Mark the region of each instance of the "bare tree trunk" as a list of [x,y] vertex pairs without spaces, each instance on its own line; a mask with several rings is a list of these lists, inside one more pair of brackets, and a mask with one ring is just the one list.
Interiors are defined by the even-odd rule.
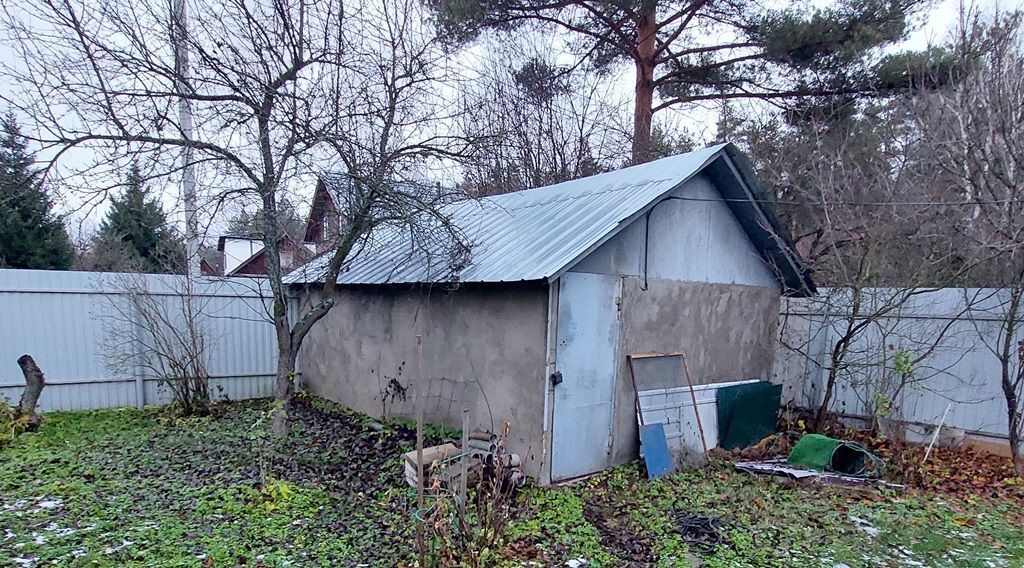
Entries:
[[1021,435],[1022,412],[1019,406],[1020,404],[1018,394],[1006,392],[1009,433],[1009,442],[1014,469],[1017,476],[1024,476],[1024,459]]
[[[863,296],[863,289],[858,286],[853,286],[850,311],[843,334],[833,347],[831,354],[829,373],[822,402],[817,411],[814,421],[814,429],[819,432],[824,428],[837,381],[840,368],[846,363],[846,359],[851,344],[868,323],[864,321],[858,321],[861,315]],[[863,278],[866,273],[866,257],[862,257],[858,269],[858,278]]]
[[833,392],[835,387],[837,372],[837,368],[833,365],[830,369],[823,395],[822,401],[816,413],[813,426],[813,430],[821,432],[826,422]]
[[1024,288],[1012,288],[1010,292],[1010,301],[1003,324],[1003,333],[1000,357],[1001,369],[1001,386],[1006,402],[1008,417],[1008,431],[1011,456],[1016,474],[1020,476],[1024,474],[1024,455],[1022,455],[1022,420],[1024,420],[1024,409],[1021,405],[1020,389],[1024,379],[1024,342],[1014,342],[1014,338],[1022,318],[1021,312],[1024,301]]
[[634,106],[634,128],[632,146],[632,160],[635,165],[649,160],[652,134],[653,102],[655,86],[654,80],[655,58],[655,41],[657,29],[655,9],[651,8],[641,12],[637,28],[637,47],[635,59],[636,75]]
[[276,379],[275,402],[276,407],[273,418],[273,431],[276,436],[283,437],[287,435],[289,430],[288,413],[293,400],[296,356],[295,350],[290,345],[286,348],[282,347],[279,351],[279,355]]
[[822,401],[817,411],[814,421],[813,428],[817,431],[821,432],[826,423],[829,410],[835,390],[840,367],[844,364],[850,341],[855,336],[848,325],[847,333],[835,344],[832,352],[828,376],[825,387]]
[[32,430],[38,427],[41,422],[41,418],[35,411],[40,396],[45,384],[44,374],[30,355],[26,354],[20,357],[17,361],[22,370],[26,383],[26,387],[16,412],[16,416],[28,416],[28,429]]

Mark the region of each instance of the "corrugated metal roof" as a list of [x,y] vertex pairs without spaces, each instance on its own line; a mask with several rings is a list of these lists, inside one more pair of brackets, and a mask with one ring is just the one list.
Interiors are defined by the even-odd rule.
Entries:
[[[469,263],[456,275],[459,282],[509,282],[542,280],[554,277],[609,238],[648,206],[702,170],[723,152],[727,145],[723,144],[611,172],[540,188],[452,204],[446,213],[472,245]],[[415,246],[409,233],[390,230],[371,235],[370,243],[350,260],[338,279],[339,284],[371,284],[440,282],[453,279],[446,258],[450,244],[438,243],[433,246]],[[328,255],[323,255],[285,277],[287,284],[321,282]]]
[[[625,220],[702,169],[724,147],[720,145],[611,172],[540,188],[452,204],[448,213],[472,245],[470,261],[457,277],[460,282],[505,282],[541,280],[552,276],[608,235]],[[450,278],[445,262],[432,259],[423,246],[415,246],[407,234],[376,235],[375,243],[352,257],[337,281],[344,284],[369,284],[434,282]],[[286,277],[288,283],[314,282],[321,279],[328,258],[324,254]],[[435,250],[435,257],[445,257],[445,250]]]

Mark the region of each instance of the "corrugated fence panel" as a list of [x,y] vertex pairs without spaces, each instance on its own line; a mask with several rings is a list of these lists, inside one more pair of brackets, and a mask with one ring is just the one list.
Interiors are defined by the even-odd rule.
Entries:
[[[875,414],[877,385],[893,372],[894,358],[898,352],[907,352],[914,359],[924,356],[913,368],[910,380],[893,403],[903,420],[928,425],[937,424],[949,406],[945,425],[994,436],[1007,436],[1006,406],[1000,385],[1000,364],[989,348],[999,337],[999,306],[1006,292],[998,289],[943,289],[923,293],[905,301],[897,300],[900,306],[857,335],[846,361],[847,368],[838,382],[830,410],[849,416],[869,418]],[[774,378],[784,386],[783,398],[797,405],[812,408],[820,405],[827,379],[830,353],[849,320],[843,308],[849,302],[834,291],[824,289],[818,298],[790,299],[782,303],[780,318],[780,340],[776,355]],[[878,306],[892,301],[900,291],[892,289],[868,289],[865,293]]]
[[[47,384],[40,402],[41,411],[137,406],[140,385],[144,404],[162,404],[171,400],[164,386],[137,366],[125,370],[125,338],[135,325],[124,315],[132,312],[122,292],[130,285],[142,285],[165,306],[170,320],[180,322],[182,311],[181,294],[183,277],[172,275],[132,275],[103,273],[21,270],[0,270],[0,370],[0,397],[16,404],[25,385],[16,361],[22,354],[31,354],[45,374]],[[276,368],[275,331],[267,316],[265,284],[258,280],[238,278],[226,279],[202,278],[192,290],[207,339],[212,392],[215,397],[236,400],[272,395]]]

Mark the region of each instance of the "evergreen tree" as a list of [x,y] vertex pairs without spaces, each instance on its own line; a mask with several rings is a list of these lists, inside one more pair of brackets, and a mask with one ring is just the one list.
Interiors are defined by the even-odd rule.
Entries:
[[123,194],[112,198],[112,204],[94,240],[95,269],[106,271],[136,271],[154,273],[183,272],[185,253],[182,241],[169,224],[160,204],[150,196],[137,165],[133,165],[127,176]]
[[60,219],[51,213],[52,203],[43,186],[37,171],[32,168],[33,158],[13,116],[9,114],[1,119],[2,131],[0,135],[0,268],[55,269],[68,269],[73,261],[74,251],[67,233]]
[[[303,238],[306,226],[306,219],[288,197],[282,197],[278,204],[279,215],[278,224],[283,234],[299,240]],[[238,214],[228,220],[227,234],[234,236],[257,238],[263,238],[263,221],[261,212],[250,213],[243,208]]]
[[521,34],[530,24],[571,37],[570,47],[600,73],[612,73],[627,65],[635,68],[633,123],[633,160],[640,163],[658,156],[652,115],[670,107],[736,99],[788,102],[824,98],[832,105],[928,85],[915,81],[918,70],[936,68],[949,59],[945,52],[883,54],[883,50],[905,39],[914,16],[927,4],[927,0],[839,0],[826,6],[803,2],[764,3],[751,0],[712,2],[701,0],[566,0],[555,2],[542,0],[427,0],[444,37],[457,44],[474,40],[485,30]]

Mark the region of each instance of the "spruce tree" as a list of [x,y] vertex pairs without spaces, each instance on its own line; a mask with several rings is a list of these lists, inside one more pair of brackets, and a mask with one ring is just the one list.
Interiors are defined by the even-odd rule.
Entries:
[[38,171],[32,167],[33,158],[13,116],[9,114],[0,119],[2,130],[0,137],[0,268],[51,269],[67,269],[72,265],[74,250],[62,221],[51,212],[52,202],[43,185]]
[[183,272],[185,256],[182,241],[170,225],[158,201],[150,195],[137,165],[133,164],[126,178],[123,193],[119,196],[113,197],[111,206],[94,240],[95,270],[159,273]]

